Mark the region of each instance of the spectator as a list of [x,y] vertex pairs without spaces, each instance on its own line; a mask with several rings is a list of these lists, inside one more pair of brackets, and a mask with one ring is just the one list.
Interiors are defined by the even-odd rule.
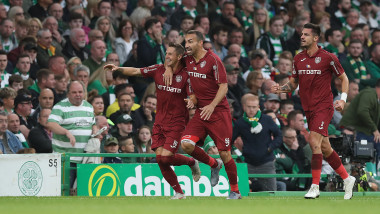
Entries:
[[[135,146],[133,142],[133,138],[130,136],[123,136],[119,138],[119,149],[120,153],[135,153]],[[136,157],[121,157],[122,163],[136,163],[138,162]]]
[[[107,139],[104,145],[104,150],[105,148],[106,153],[120,153],[118,152],[119,148],[119,143],[117,139],[118,138],[112,137],[108,139]],[[122,162],[121,158],[117,157],[104,157],[103,162],[104,163],[109,163],[107,164],[114,163],[122,163]]]
[[284,126],[288,126],[288,115],[290,112],[294,110],[294,102],[292,100],[286,99],[288,100],[282,100],[280,106],[280,112],[277,116],[281,121]]
[[83,65],[78,65],[74,70],[75,81],[76,80],[82,82],[86,88],[87,88],[89,80],[90,72],[89,68],[87,66]]
[[20,129],[22,134],[27,138],[31,129],[36,125],[35,121],[30,116],[32,108],[32,101],[31,103],[32,98],[28,95],[23,93],[19,93],[16,97],[14,101],[14,112],[18,115],[20,122]]
[[40,95],[39,93],[38,101],[39,99],[39,104],[35,110],[31,115],[32,118],[34,122],[34,124],[37,124],[38,120],[38,116],[40,113],[42,109],[51,109],[53,108],[54,100],[54,94],[52,90],[48,88],[44,88],[46,89],[42,89]]
[[55,96],[55,103],[57,103],[66,98],[66,94],[67,86],[68,82],[66,77],[62,75],[55,75],[55,83],[56,81],[55,87],[54,89],[56,93]]
[[14,134],[19,140],[24,148],[29,148],[29,146],[26,140],[24,135],[21,133],[20,128],[20,121],[18,116],[14,113],[11,113],[7,115],[8,121],[8,130]]
[[105,152],[104,147],[105,141],[112,136],[109,135],[110,124],[109,126],[108,119],[104,116],[97,115],[99,116],[95,116],[95,120],[98,128],[99,130],[104,129],[105,129],[99,136],[100,141],[101,143],[100,148],[100,152],[103,153]]
[[16,21],[15,30],[14,34],[18,45],[19,45],[20,41],[24,39],[28,34],[27,35],[28,29],[28,21],[24,19]]
[[[97,93],[101,95],[107,92],[108,85],[107,80],[107,72],[110,72],[108,71],[104,71],[103,67],[99,67],[89,78],[88,82],[87,91],[89,92],[93,90],[97,91]],[[107,62],[109,59],[113,59],[113,60],[118,62],[118,59],[119,61],[117,54],[113,53],[110,53],[107,57]],[[121,65],[118,63],[117,63],[117,65]]]
[[347,127],[351,126],[355,128],[356,132],[356,140],[360,141],[362,140],[366,140],[369,142],[374,142],[375,148],[378,156],[380,156],[380,134],[378,128],[379,127],[380,115],[379,113],[380,105],[378,101],[380,96],[380,80],[378,79],[375,86],[375,89],[371,88],[362,89],[359,94],[354,98],[349,106],[345,112],[340,122],[340,126]]
[[[62,19],[64,22],[68,22],[70,21],[69,19],[70,11],[73,7],[78,6],[81,4],[81,1],[77,0],[66,0],[65,2],[66,4],[64,8],[63,9],[63,14]],[[88,6],[89,8],[92,6],[91,2],[93,1],[88,1]],[[100,1],[96,1],[96,5],[98,2]],[[92,16],[90,17],[91,19],[92,17]],[[88,15],[90,16],[90,14]]]
[[239,28],[243,27],[236,16],[235,11],[235,3],[231,1],[224,1],[221,9],[221,13],[220,15],[216,13],[215,14],[211,14],[209,15],[211,23],[211,26],[214,27],[218,25],[222,25],[226,28],[228,32],[235,28]]
[[[107,92],[102,94],[103,100],[104,102],[105,110],[112,104],[116,105],[117,101],[115,104],[116,98],[116,86],[122,84],[126,84],[128,81],[128,77],[123,74],[122,72],[118,71],[106,70],[106,76],[108,87]],[[109,81],[109,76],[111,76],[111,81]]]
[[13,112],[14,104],[15,97],[17,96],[17,92],[13,89],[8,87],[4,88],[3,87],[0,91],[0,98],[3,102],[4,106],[4,111],[8,113],[9,113]]
[[[124,83],[122,83],[115,86],[115,88],[114,93],[115,91],[116,98],[120,96],[122,94],[126,93],[131,95],[133,102],[136,96],[134,92],[133,85]],[[120,109],[118,102],[118,99],[114,99],[116,100],[110,105],[108,107],[106,111],[106,116],[108,117]],[[134,102],[131,110],[134,111],[139,108],[140,108],[140,105]],[[113,72],[116,73],[116,72],[117,71]]]
[[331,15],[331,27],[341,29],[346,23],[346,18],[347,14],[351,8],[351,1],[349,0],[339,0],[337,6],[338,8],[333,15],[332,17]]
[[34,84],[34,82],[30,77],[30,73],[29,73],[31,65],[31,60],[28,54],[21,54],[18,58],[14,72],[16,75],[20,75],[22,77],[23,81],[23,86],[24,84],[26,89],[27,88],[32,85]]
[[[53,132],[53,138],[52,143],[54,152],[66,152],[83,153],[85,145],[86,145],[92,133],[96,133],[97,129],[91,104],[84,100],[84,94],[85,88],[83,84],[77,81],[72,81],[68,86],[68,98],[63,100],[55,105],[49,118],[46,127]],[[72,157],[70,165],[72,167],[76,167],[76,164],[82,161],[82,157]],[[70,186],[72,189],[76,176],[76,170],[72,170],[70,173]],[[60,109],[67,109],[67,112],[64,112]],[[82,130],[79,132],[76,130]]]
[[354,26],[356,27],[352,29],[350,36],[347,42],[346,43],[347,45],[345,46],[348,46],[350,41],[357,40],[358,40],[362,43],[363,49],[363,53],[362,53],[364,61],[369,59],[369,53],[368,48],[364,34],[364,32],[363,28],[359,26]]
[[38,124],[33,128],[32,128],[28,137],[28,141],[30,145],[30,147],[35,149],[37,153],[52,153],[52,133],[47,127],[47,122],[49,117],[51,113],[51,109],[42,109],[38,115]]
[[274,16],[270,21],[270,30],[267,32],[261,35],[259,39],[257,40],[256,49],[263,48],[265,51],[269,57],[268,57],[273,63],[275,66],[278,62],[279,57],[281,53],[281,52],[287,50],[287,47],[283,38],[279,37],[283,31],[284,27],[284,22],[282,18],[277,16]]
[[128,1],[126,0],[112,0],[111,2],[113,7],[112,8],[110,15],[110,17],[112,21],[112,25],[116,27],[119,26],[122,21],[128,18],[126,11],[128,5]]
[[83,60],[83,65],[87,66],[90,70],[90,73],[92,73],[96,71],[99,67],[102,67],[103,59],[105,57],[106,51],[106,47],[105,43],[101,40],[95,40],[91,45],[90,53],[90,57],[84,61]]
[[86,35],[83,29],[79,28],[75,28],[71,30],[70,31],[69,39],[67,40],[63,50],[62,53],[69,59],[76,56],[78,57],[83,61],[89,58],[89,50],[85,47],[86,45]]
[[267,110],[271,110],[275,113],[277,114],[279,110],[281,101],[278,95],[270,93],[266,98],[266,100],[264,104],[264,109]]
[[360,10],[359,23],[364,23],[369,24],[371,30],[372,29],[376,29],[379,27],[378,22],[377,20],[372,17],[372,12],[374,9],[372,5],[372,1],[368,0],[364,0],[360,1]]
[[114,137],[119,138],[123,136],[130,136],[132,137],[134,133],[133,132],[133,121],[131,117],[127,114],[123,114],[119,116],[115,122],[115,126],[113,130],[111,130],[111,135]]
[[136,28],[137,29],[136,32],[140,32],[144,30],[144,26],[146,21],[151,18],[151,12],[149,9],[142,7],[138,6],[140,7],[135,8],[132,13],[131,12],[130,18],[132,22]]
[[205,14],[197,15],[194,21],[194,25],[195,27],[200,26],[202,28],[205,35],[205,41],[210,41],[209,34],[210,26],[210,22],[209,17]]
[[371,52],[370,50],[371,58],[371,59],[366,62],[366,66],[370,72],[372,80],[373,79],[379,79],[380,77],[380,43],[376,43],[371,46]]
[[288,50],[292,53],[293,57],[294,56],[303,50],[301,49],[300,44],[301,46],[301,37],[303,26],[307,23],[309,22],[306,20],[308,19],[300,17],[302,18],[297,18],[295,21],[295,27],[294,25],[295,30],[291,38],[290,38],[286,41]]
[[347,42],[348,38],[350,37],[351,31],[358,23],[359,19],[359,12],[355,9],[350,9],[348,13],[347,12],[346,20],[346,24],[344,25],[343,26],[341,30],[343,37],[343,41],[346,42]]
[[99,0],[97,7],[99,15],[97,16],[92,17],[91,22],[89,26],[92,29],[94,29],[96,25],[97,20],[102,16],[109,17],[111,14],[111,1],[105,0],[101,0],[100,2]]
[[8,19],[5,19],[1,21],[0,26],[0,34],[2,49],[3,50],[7,53],[8,53],[12,50],[18,46],[17,41],[13,34],[14,28],[14,23],[12,20]]
[[189,15],[193,18],[195,19],[198,13],[196,9],[197,5],[197,1],[195,0],[182,0],[182,5],[180,5],[177,9],[172,15],[170,19],[170,23],[173,29],[180,29],[180,23],[184,16]]
[[212,31],[211,37],[212,39],[213,52],[218,55],[222,61],[227,54],[227,51],[226,46],[228,42],[228,32],[227,27],[226,29],[224,25],[217,25]]
[[24,149],[21,143],[17,137],[7,129],[8,127],[7,117],[7,113],[4,111],[0,111],[0,150],[1,154],[16,154],[20,149]]
[[239,0],[240,5],[241,9],[238,9],[236,10],[240,12],[236,14],[241,25],[247,33],[252,32],[253,31],[253,27],[254,13],[253,15],[254,9],[254,0]]
[[5,6],[2,2],[0,5],[0,22],[3,20],[7,18],[7,11],[6,4]]
[[253,39],[251,42],[251,44],[255,44],[257,43],[257,39],[264,33],[269,31],[269,24],[270,20],[268,12],[265,8],[260,7],[255,10],[254,16],[254,20],[253,29],[254,27]]
[[131,95],[124,92],[118,96],[118,104],[120,108],[119,110],[109,116],[110,120],[115,123],[117,119],[120,115],[127,114],[131,115],[131,109],[134,102],[132,97]]
[[[183,17],[181,21],[180,30],[180,35],[185,35],[188,31],[194,27],[194,18],[189,15],[187,15]],[[202,28],[201,28],[202,30],[204,29]]]
[[37,0],[37,4],[34,5],[29,8],[28,13],[32,16],[30,17],[35,17],[42,21],[47,17],[48,17],[48,6],[54,2],[51,0]]
[[308,144],[309,140],[309,132],[306,130],[305,125],[304,116],[301,110],[295,110],[288,113],[288,126],[293,129],[296,130],[297,134],[297,139],[299,143],[300,146],[303,147]]
[[24,51],[25,54],[29,55],[31,61],[30,68],[30,78],[34,80],[35,81],[37,77],[36,76],[39,69],[40,71],[40,67],[37,62],[37,46],[35,42],[30,42],[32,43],[28,43],[23,47]]
[[42,23],[44,29],[49,29],[52,35],[52,44],[57,47],[60,47],[62,50],[62,46],[65,42],[65,39],[62,37],[61,32],[58,31],[58,21],[53,16],[49,16],[45,18]]
[[28,35],[35,37],[37,37],[38,32],[42,29],[42,25],[41,21],[37,18],[30,18],[29,20],[28,18],[29,27],[28,31]]
[[[62,32],[68,27],[66,22],[64,22],[62,18],[63,18],[63,10],[62,6],[58,3],[54,3],[50,5],[49,4],[48,11],[49,16],[53,16],[58,22],[58,28],[60,32]],[[68,4],[67,2],[66,0],[66,4]]]
[[372,31],[371,36],[371,40],[373,44],[377,44],[380,43],[380,29],[376,29]]
[[104,104],[102,96],[100,95],[95,91],[90,91],[88,97],[88,102],[92,105],[94,110],[94,114],[95,116],[99,116],[103,114],[104,110]]
[[49,59],[51,56],[60,55],[62,50],[59,46],[54,46],[52,43],[52,33],[47,29],[43,29],[39,31],[38,30],[37,37],[38,42],[37,51],[37,61],[38,65],[42,68],[48,68],[48,63]]
[[[136,142],[136,145],[138,153],[153,153],[155,152],[151,149],[152,141],[152,135],[151,128],[145,125],[142,125],[138,130],[138,134]],[[140,162],[144,163],[145,162],[150,162],[150,159],[152,158],[141,158]]]
[[4,88],[9,86],[9,78],[11,75],[12,74],[7,73],[6,68],[8,63],[7,54],[4,50],[0,50],[0,69],[1,79],[0,88]]
[[244,40],[244,31],[241,29],[235,29],[230,32],[229,37],[230,44],[229,51],[231,47],[231,45],[235,44],[239,45],[241,49],[240,54],[241,55],[236,55],[239,57],[239,61],[242,61],[247,64],[248,60],[248,54],[250,50],[251,49],[247,46],[246,46],[243,44]]
[[117,37],[115,41],[115,50],[120,60],[120,64],[124,64],[130,56],[130,53],[132,49],[132,46],[135,41],[132,37],[131,39],[134,29],[134,27],[131,21],[127,19],[123,19],[120,23],[119,27],[117,31]]
[[74,74],[74,70],[77,66],[82,64],[82,62],[80,58],[75,56],[75,57],[70,58],[67,62],[67,66],[66,66],[68,70],[69,75],[70,77],[68,81],[70,80],[74,80],[75,78]]
[[46,69],[42,69],[38,71],[37,76],[37,81],[31,86],[27,89],[31,92],[32,96],[33,106],[34,109],[37,108],[37,107],[39,103],[38,98],[41,91],[42,90],[46,88],[48,88],[53,89],[55,86],[55,82],[54,75],[51,70]]
[[324,49],[331,53],[334,53],[338,58],[339,56],[339,55],[343,54],[345,50],[345,48],[342,42],[343,37],[341,32],[340,29],[336,28],[329,28],[325,33],[325,38],[327,42],[326,44],[327,44]]
[[[36,43],[36,38],[33,37],[28,35],[29,36],[24,36],[24,38],[20,40],[18,40],[18,47],[10,51],[7,56],[8,56],[8,60],[14,65],[17,63],[17,59],[19,55],[24,53],[26,44],[31,43],[37,44]],[[27,26],[30,26],[28,25],[30,24],[26,23]],[[26,32],[25,32],[26,34],[28,33]]]
[[261,96],[261,88],[263,84],[264,80],[264,79],[261,72],[259,71],[252,71],[254,72],[250,72],[247,78],[247,79],[246,83],[250,93],[251,93],[257,96]]
[[[241,136],[243,141],[243,155],[247,164],[249,174],[275,174],[275,169],[274,162],[275,158],[272,152],[281,145],[281,131],[269,116],[262,114],[259,108],[259,100],[257,96],[250,94],[245,94],[242,99],[242,103],[244,111],[243,117],[236,121],[233,132],[232,143],[239,136]],[[261,178],[254,182],[253,186],[256,191],[276,191],[276,178]]]
[[23,82],[23,78],[19,75],[12,75],[9,79],[9,87],[13,89],[17,92],[18,90],[23,88],[24,87]]
[[270,78],[269,75],[268,75],[264,77],[264,73],[262,71],[266,64],[264,55],[262,53],[260,50],[255,50],[251,52],[250,57],[250,66],[248,70],[243,74],[243,77],[246,81],[248,85],[248,77],[250,73],[254,71],[262,74],[262,78],[268,79]]
[[144,100],[141,106],[141,107],[134,111],[133,115],[132,113],[131,115],[134,121],[134,133],[144,125],[149,127],[152,130],[155,119],[156,113],[155,114],[157,102],[157,97],[154,95],[147,95]]
[[114,43],[115,39],[115,31],[113,25],[112,27],[111,19],[107,16],[100,16],[96,22],[95,26],[95,30],[96,29],[100,30],[102,32],[105,44],[106,44],[107,54],[114,51],[115,49]]
[[245,88],[241,87],[238,83],[239,68],[237,68],[231,65],[227,64],[223,65],[225,66],[227,74],[227,79],[228,87],[227,98],[232,99],[234,102],[233,109],[234,107],[234,115],[232,115],[232,118],[239,118],[242,116],[243,112],[242,105],[241,107],[240,102],[241,98],[246,91]]

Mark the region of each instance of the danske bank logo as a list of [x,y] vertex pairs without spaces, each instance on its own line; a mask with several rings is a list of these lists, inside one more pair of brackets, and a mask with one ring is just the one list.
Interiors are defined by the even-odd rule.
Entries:
[[[159,170],[145,165],[135,165],[132,167],[128,167],[128,170],[114,170],[110,165],[100,165],[92,171],[88,184],[88,192],[89,196],[119,196],[120,194],[120,189],[123,189],[121,195],[130,196],[168,196],[173,195],[173,191],[171,187],[163,177]],[[210,180],[207,176],[202,176],[198,182],[194,182],[189,169],[189,173],[180,173],[185,171],[181,169],[178,174],[178,180],[185,194],[189,196],[228,196],[229,186],[227,178],[220,174],[219,184],[214,187],[211,187]],[[183,175],[185,174],[189,174],[189,176]]]

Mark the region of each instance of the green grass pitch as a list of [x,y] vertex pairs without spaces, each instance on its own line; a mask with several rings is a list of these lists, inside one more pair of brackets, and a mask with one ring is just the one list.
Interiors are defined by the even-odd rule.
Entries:
[[262,214],[266,213],[275,214],[296,214],[300,213],[311,214],[315,213],[322,214],[334,213],[335,214],[355,214],[378,213],[380,209],[380,197],[355,197],[350,200],[343,200],[343,197],[323,197],[313,200],[307,200],[300,197],[245,197],[241,200],[227,200],[222,197],[188,197],[184,200],[169,200],[169,197],[101,197],[97,198],[93,197],[0,197],[0,214],[16,214],[20,213],[25,214],[56,214],[60,213],[67,214],[96,214],[100,213],[105,214],[112,214],[127,213],[134,214],[138,213],[157,214],[170,214],[174,213],[183,214],[213,214],[219,213],[242,214]]

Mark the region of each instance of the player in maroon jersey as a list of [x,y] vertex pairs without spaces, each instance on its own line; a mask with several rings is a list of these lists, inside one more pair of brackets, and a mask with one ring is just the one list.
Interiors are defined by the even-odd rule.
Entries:
[[[231,155],[232,121],[228,102],[226,98],[226,94],[228,90],[226,71],[219,57],[210,50],[203,49],[203,35],[200,31],[191,30],[186,34],[185,39],[187,55],[183,58],[187,67],[191,85],[198,102],[196,111],[194,116],[187,125],[185,130],[184,135],[181,139],[181,144],[184,151],[203,163],[208,164],[211,168],[211,185],[214,186],[218,184],[219,178],[219,172],[223,162],[229,179],[231,190],[228,199],[241,199],[237,181],[237,172],[236,165]],[[208,134],[215,142],[222,160],[217,160],[211,157],[196,144],[204,141]],[[172,80],[169,79],[168,86]]]
[[[122,71],[125,75],[132,76],[153,77],[156,85],[157,101],[157,113],[153,129],[152,142],[152,148],[155,152],[157,161],[164,177],[176,192],[175,196],[171,199],[184,199],[185,196],[180,186],[176,175],[170,166],[189,165],[192,171],[194,181],[199,181],[201,173],[199,167],[198,161],[180,154],[176,154],[180,144],[180,140],[186,124],[188,120],[188,112],[187,108],[193,108],[196,101],[195,95],[191,94],[191,89],[186,68],[181,61],[182,56],[186,50],[181,45],[170,43],[166,53],[165,62],[166,66],[171,67],[173,71],[174,83],[170,86],[165,86],[162,75],[165,73],[165,65],[155,65],[143,68],[123,67],[118,67],[112,64],[105,65],[103,69],[110,69],[114,71],[118,70]],[[187,99],[189,93],[190,99]]]
[[[336,56],[322,49],[317,44],[321,30],[319,26],[309,23],[304,25],[301,36],[301,47],[305,49],[294,57],[293,66],[293,73],[290,81],[281,87],[277,84],[272,87],[272,92],[279,93],[293,92],[299,85],[299,93],[310,131],[310,145],[313,154],[311,163],[312,173],[312,186],[304,198],[311,199],[319,197],[319,185],[323,156],[333,169],[343,178],[345,192],[344,199],[352,199],[352,189],[355,183],[355,178],[348,175],[337,153],[331,147],[328,136],[328,126],[332,118],[334,110],[342,111],[347,98],[348,84],[349,83],[346,75]],[[335,74],[342,82],[342,90],[341,99],[336,101],[333,105],[333,98],[331,90],[331,84],[332,74]]]

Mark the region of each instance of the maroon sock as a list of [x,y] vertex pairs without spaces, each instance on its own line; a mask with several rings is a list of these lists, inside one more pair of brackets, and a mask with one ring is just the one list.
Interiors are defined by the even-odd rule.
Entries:
[[239,192],[237,177],[237,168],[235,163],[233,159],[231,159],[228,163],[224,164],[227,175],[229,179],[229,182],[231,187],[231,191],[235,192]]
[[334,151],[333,152],[330,156],[325,158],[326,160],[329,164],[342,178],[342,179],[346,179],[349,176],[347,172],[342,164],[341,160],[338,154]]
[[194,158],[183,156],[185,155],[179,154],[175,154],[174,157],[171,162],[171,165],[176,166],[185,165],[192,166],[196,163],[195,162]]
[[162,158],[166,157],[165,156],[161,156],[161,161],[159,162],[159,166],[161,170],[163,176],[166,180],[176,192],[184,194],[178,182],[177,176],[176,175],[172,169],[169,164],[163,163]]
[[312,184],[314,184],[319,185],[321,173],[321,169],[322,165],[323,155],[321,154],[314,154],[313,153],[311,162],[312,176]]
[[208,165],[212,168],[216,168],[218,165],[217,161],[213,158],[208,155],[204,150],[197,146],[195,146],[193,151],[190,155],[201,162]]

